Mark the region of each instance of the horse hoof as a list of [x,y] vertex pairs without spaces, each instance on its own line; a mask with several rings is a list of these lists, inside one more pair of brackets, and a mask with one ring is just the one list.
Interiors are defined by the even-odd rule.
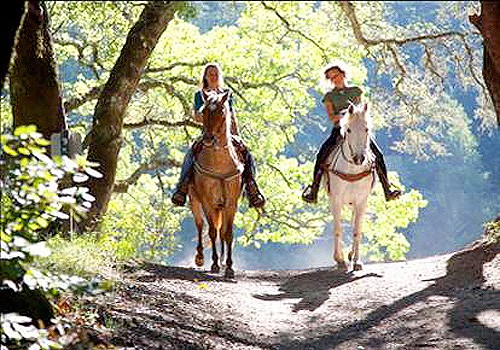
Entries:
[[361,271],[363,267],[364,266],[360,263],[355,263],[353,266],[353,270],[356,271]]
[[204,265],[204,259],[203,255],[197,255],[195,258],[195,262],[196,266],[200,267]]
[[211,268],[211,272],[214,273],[219,273],[220,271],[220,267],[218,265],[214,264],[213,264]]
[[234,278],[234,274],[235,275],[233,270],[231,269],[226,269],[225,272],[225,278],[232,279]]
[[341,270],[346,271],[348,270],[348,266],[346,262],[337,262],[337,268]]

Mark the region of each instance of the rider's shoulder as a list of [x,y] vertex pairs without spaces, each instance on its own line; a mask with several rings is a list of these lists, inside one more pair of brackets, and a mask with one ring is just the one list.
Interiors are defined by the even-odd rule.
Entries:
[[231,96],[233,93],[233,92],[230,88],[226,87],[222,88],[223,93],[224,93],[228,92]]
[[363,92],[363,90],[358,86],[352,85],[354,86],[349,86],[347,89],[352,93],[357,95],[361,95]]
[[328,100],[332,100],[331,99],[334,94],[333,90],[328,90],[330,91],[326,92],[322,99],[322,102],[324,102]]

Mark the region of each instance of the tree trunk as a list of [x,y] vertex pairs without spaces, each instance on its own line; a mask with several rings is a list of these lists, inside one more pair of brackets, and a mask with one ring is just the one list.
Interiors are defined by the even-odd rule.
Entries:
[[25,0],[15,0],[8,7],[8,9],[4,7],[0,14],[0,86],[0,90],[3,89],[4,80],[7,74],[14,45],[15,37],[25,10]]
[[14,58],[10,76],[10,85],[11,101],[13,109],[14,127],[21,125],[35,124],[46,139],[50,140],[51,134],[60,132],[66,128],[66,124],[58,82],[57,67],[54,56],[51,37],[48,31],[48,14],[43,1],[29,0],[26,13],[20,29],[18,39],[15,47]]
[[470,20],[479,30],[483,37],[483,46],[484,50],[483,57],[483,76],[492,99],[497,119],[497,125],[500,125],[500,37],[499,33],[500,29],[500,2],[481,1],[481,15],[470,15]]
[[98,171],[103,175],[102,179],[92,178],[88,184],[90,191],[96,199],[86,219],[80,224],[88,230],[94,229],[96,223],[105,211],[113,190],[116,172],[118,155],[121,147],[121,135],[123,127],[123,116],[129,102],[135,91],[149,57],[162,34],[173,17],[175,12],[175,1],[150,1],[145,7],[138,21],[129,32],[126,42],[105,86],[98,100],[95,110],[92,129],[86,139],[89,147],[87,160],[99,163]]

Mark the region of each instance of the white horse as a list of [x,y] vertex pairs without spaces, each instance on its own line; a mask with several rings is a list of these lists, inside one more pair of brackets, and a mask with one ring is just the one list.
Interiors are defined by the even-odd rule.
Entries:
[[329,196],[329,206],[333,216],[334,230],[334,258],[339,268],[347,270],[348,266],[344,259],[343,249],[341,217],[343,207],[347,204],[351,207],[353,214],[353,242],[351,250],[348,255],[348,259],[353,262],[353,269],[357,271],[363,269],[359,253],[359,248],[362,237],[362,221],[366,210],[368,198],[372,190],[374,182],[374,174],[373,170],[374,158],[370,148],[371,119],[367,117],[367,105],[365,104],[355,106],[351,104],[347,110],[346,114],[340,121],[342,139],[337,148],[333,151],[325,175],[325,183]]

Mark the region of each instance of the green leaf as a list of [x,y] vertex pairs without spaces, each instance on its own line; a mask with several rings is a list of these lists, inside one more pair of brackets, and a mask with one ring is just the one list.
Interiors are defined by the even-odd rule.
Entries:
[[36,125],[24,125],[17,127],[14,131],[14,136],[20,136],[24,134],[30,134],[36,132],[37,128]]
[[17,156],[18,154],[15,150],[8,146],[8,145],[5,144],[3,145],[2,146],[3,151],[12,156]]

